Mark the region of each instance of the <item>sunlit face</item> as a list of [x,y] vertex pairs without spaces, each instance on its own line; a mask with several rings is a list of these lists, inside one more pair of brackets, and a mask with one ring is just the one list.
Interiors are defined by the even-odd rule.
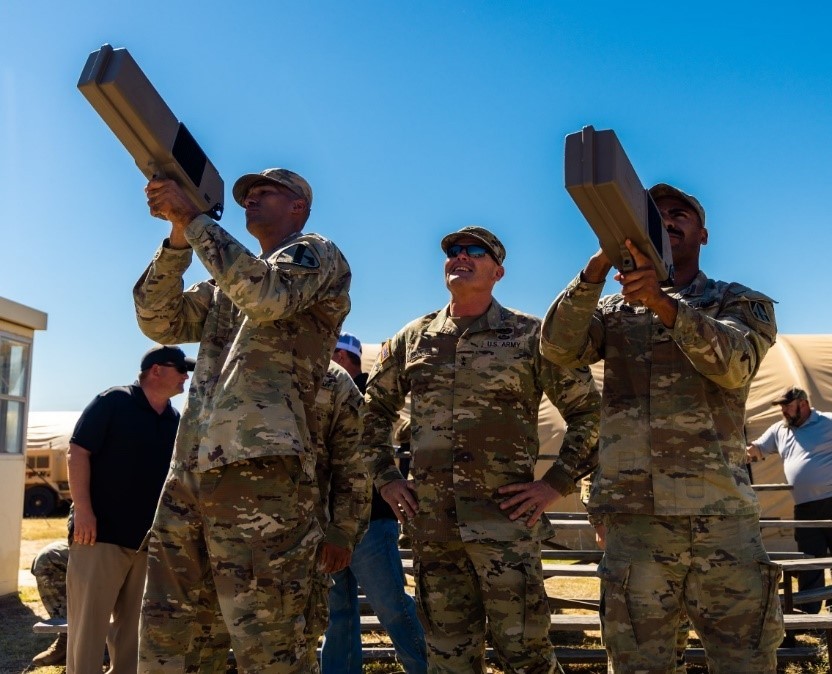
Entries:
[[156,366],[160,385],[163,390],[172,397],[184,392],[185,383],[189,376],[187,371],[182,371],[182,368],[172,364],[161,364]]
[[300,198],[285,186],[269,183],[259,183],[249,189],[243,202],[245,208],[246,226],[249,232],[257,238],[260,233],[265,233],[283,224],[289,215],[297,209],[296,203]]
[[708,237],[707,230],[703,227],[695,210],[684,200],[669,195],[658,199],[656,204],[662,216],[663,222],[668,234],[675,265],[680,265],[691,259],[698,260],[699,248],[707,243]]
[[[458,255],[446,259],[444,269],[446,287],[453,293],[461,291],[481,291],[490,293],[496,283],[504,274],[504,268],[500,265],[488,254],[476,258],[463,249]],[[453,242],[462,246],[471,245],[481,245],[480,241],[471,237],[463,237]]]
[[782,415],[787,424],[791,427],[799,427],[809,416],[808,410],[809,406],[807,400],[794,400],[790,402],[780,405]]

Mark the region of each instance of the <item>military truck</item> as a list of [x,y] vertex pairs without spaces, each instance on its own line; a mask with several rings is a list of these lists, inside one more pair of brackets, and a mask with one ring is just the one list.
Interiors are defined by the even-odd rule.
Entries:
[[27,435],[25,486],[23,510],[24,517],[43,517],[51,515],[63,504],[71,500],[68,479],[67,452],[71,435],[80,412],[30,412]]

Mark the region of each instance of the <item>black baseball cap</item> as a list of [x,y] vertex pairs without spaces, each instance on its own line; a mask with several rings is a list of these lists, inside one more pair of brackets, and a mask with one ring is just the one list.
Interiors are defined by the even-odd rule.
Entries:
[[193,358],[187,357],[180,347],[172,346],[168,346],[158,345],[153,347],[144,354],[141,361],[141,371],[145,371],[154,365],[173,365],[179,368],[183,368],[187,371],[193,371],[196,362]]

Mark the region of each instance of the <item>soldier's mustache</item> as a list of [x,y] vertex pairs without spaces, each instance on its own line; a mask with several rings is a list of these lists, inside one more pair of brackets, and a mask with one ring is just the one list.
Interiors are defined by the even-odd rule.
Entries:
[[673,227],[667,227],[666,230],[669,236],[670,235],[672,234],[679,237],[683,237],[684,235],[682,231],[677,229]]

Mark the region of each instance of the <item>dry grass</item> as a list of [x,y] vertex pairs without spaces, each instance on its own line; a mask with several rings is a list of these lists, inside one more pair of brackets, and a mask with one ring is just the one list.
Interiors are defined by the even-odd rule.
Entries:
[[[51,635],[35,635],[30,628],[35,622],[46,615],[34,587],[22,587],[18,595],[12,595],[0,598],[0,624],[4,625],[0,633],[0,674],[64,674],[64,667],[46,667],[27,669],[32,657],[48,646],[52,639]],[[24,520],[22,528],[22,545],[20,569],[28,569],[34,554],[45,544],[66,535],[65,517]],[[593,578],[560,578],[546,580],[546,586],[550,593],[561,597],[578,598],[598,597],[598,580]],[[555,635],[556,645],[570,647],[600,648],[600,634],[560,633]],[[825,661],[815,663],[785,664],[778,667],[778,674],[828,674],[829,668]],[[567,674],[607,674],[606,664],[575,665],[570,664],[562,666]],[[364,670],[366,674],[390,674],[401,671],[400,665],[393,663],[372,663],[365,665]],[[705,667],[688,665],[688,674],[708,674]],[[799,636],[798,640],[806,644],[818,645],[818,640],[808,636]],[[502,670],[493,667],[492,674],[501,674]]]

